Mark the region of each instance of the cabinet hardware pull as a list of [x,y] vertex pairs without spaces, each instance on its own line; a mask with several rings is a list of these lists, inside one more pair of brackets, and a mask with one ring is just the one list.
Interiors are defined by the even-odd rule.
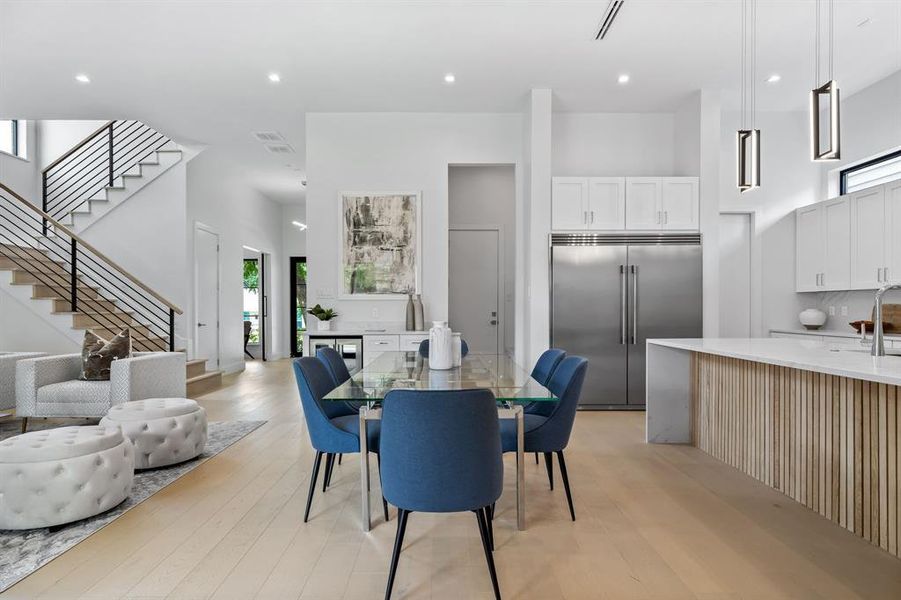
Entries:
[[885,282],[888,282],[889,278],[889,274],[888,267],[884,267],[883,270],[883,278]]
[[668,211],[663,211],[663,224],[667,224],[668,222]]
[[590,224],[593,224],[594,220],[594,211],[590,211]]
[[583,214],[583,223],[587,224],[588,222],[588,211],[584,211]]
[[881,268],[877,268],[877,282],[882,282],[882,278],[881,273],[882,269]]

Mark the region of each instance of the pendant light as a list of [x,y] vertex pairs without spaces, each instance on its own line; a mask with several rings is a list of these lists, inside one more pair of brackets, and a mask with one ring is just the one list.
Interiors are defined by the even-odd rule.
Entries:
[[760,187],[760,130],[756,128],[756,34],[757,0],[742,0],[741,6],[742,10],[741,26],[742,33],[741,68],[742,75],[741,90],[741,107],[740,128],[737,133],[737,186],[741,193]]
[[[811,155],[813,161],[826,161],[839,160],[841,156],[840,145],[840,97],[838,85],[834,78],[834,0],[828,0],[828,40],[827,79],[824,84],[820,85],[821,31],[821,0],[815,0],[816,11],[815,54],[815,69],[814,88],[811,92],[810,99],[811,143]],[[821,117],[821,102],[824,98],[828,100],[829,109],[828,128],[828,134],[823,136]],[[828,146],[824,149],[822,145],[824,138],[828,139]]]

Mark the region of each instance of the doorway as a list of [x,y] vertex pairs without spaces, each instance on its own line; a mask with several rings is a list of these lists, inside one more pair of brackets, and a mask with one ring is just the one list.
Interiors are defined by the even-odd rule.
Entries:
[[307,304],[307,265],[305,257],[290,257],[290,292],[289,305],[291,312],[289,319],[291,350],[291,357],[303,356],[306,330],[305,312]]
[[502,319],[502,300],[501,283],[504,279],[501,257],[501,234],[498,228],[454,228],[449,231],[449,326],[462,334],[472,352],[491,354],[503,354]]
[[269,255],[255,248],[243,246],[244,255],[243,260],[243,303],[242,312],[244,339],[244,360],[258,360],[266,361],[269,351],[271,335],[271,327],[269,321],[269,297],[268,290],[270,286],[270,259]]
[[726,338],[752,338],[752,300],[751,296],[752,254],[752,222],[751,213],[734,213],[721,213],[719,217],[719,284],[720,290],[719,309],[719,336]]
[[194,244],[195,270],[195,295],[194,358],[204,358],[217,370],[220,366],[219,315],[220,275],[220,255],[219,235],[216,231],[198,223],[195,226]]

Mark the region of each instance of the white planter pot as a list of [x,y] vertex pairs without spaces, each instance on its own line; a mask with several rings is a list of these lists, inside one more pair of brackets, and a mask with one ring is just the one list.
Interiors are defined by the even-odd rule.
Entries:
[[823,311],[816,309],[808,309],[801,312],[799,316],[799,320],[806,329],[813,330],[818,329],[824,325],[827,319],[827,315]]
[[327,321],[319,320],[317,326],[317,330],[320,331],[330,331],[331,329],[331,321],[329,320]]

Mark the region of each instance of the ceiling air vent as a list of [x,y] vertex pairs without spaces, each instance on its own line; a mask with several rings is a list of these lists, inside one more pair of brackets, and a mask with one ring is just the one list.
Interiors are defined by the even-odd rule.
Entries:
[[284,143],[278,143],[274,144],[268,143],[269,144],[264,144],[264,146],[268,152],[275,154],[291,154],[295,153],[294,148],[288,144]]
[[285,141],[281,134],[275,131],[259,131],[257,132],[252,132],[252,134],[256,140],[264,143],[281,142]]
[[604,39],[613,23],[625,0],[611,0],[606,9],[602,17],[600,25],[597,33],[595,39],[600,40]]

